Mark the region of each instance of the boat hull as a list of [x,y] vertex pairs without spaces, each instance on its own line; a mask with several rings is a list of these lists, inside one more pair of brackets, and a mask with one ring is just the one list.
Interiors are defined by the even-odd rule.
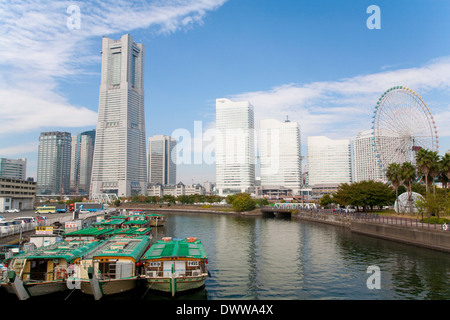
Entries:
[[146,285],[149,289],[153,290],[166,292],[174,294],[180,292],[197,289],[204,286],[207,274],[195,277],[180,277],[172,279],[173,278],[146,278]]
[[[23,286],[31,297],[36,296],[41,296],[64,291],[68,289],[66,282],[55,281],[53,282],[45,282],[35,283],[29,284],[31,283],[24,283]],[[16,294],[13,287],[11,283],[3,284],[2,283],[2,287],[7,291],[5,292],[12,294]]]
[[7,293],[14,294],[15,294],[14,290],[11,284],[9,283],[2,283],[2,285],[1,285]]
[[163,227],[164,225],[164,221],[150,221],[150,224],[148,224],[152,227]]
[[[137,286],[138,282],[137,278],[132,279],[125,279],[111,280],[105,281],[103,280],[99,280],[99,284],[103,295],[111,295],[128,291],[133,289]],[[81,281],[81,291],[86,294],[94,295],[90,282],[86,281]]]
[[31,296],[40,296],[64,291],[68,289],[67,284],[65,281],[56,281],[52,282],[45,282],[33,284],[25,283],[24,286],[30,295]]

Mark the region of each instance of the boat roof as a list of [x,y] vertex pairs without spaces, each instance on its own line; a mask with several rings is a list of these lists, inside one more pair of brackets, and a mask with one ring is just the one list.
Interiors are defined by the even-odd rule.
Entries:
[[110,220],[106,220],[98,222],[95,222],[91,224],[93,225],[102,226],[115,225],[119,225],[123,223],[125,221],[122,219],[114,219]]
[[58,258],[65,259],[69,263],[86,254],[97,247],[103,242],[99,241],[68,241],[62,241],[43,247],[38,248],[29,252],[18,255],[13,258],[18,259],[51,259]]
[[132,220],[146,220],[146,215],[144,214],[135,215],[137,214],[128,216],[129,219]]
[[142,257],[143,260],[156,259],[168,258],[173,257],[183,257],[201,259],[207,259],[207,255],[202,243],[199,239],[192,240],[188,240],[189,238],[184,239],[159,240],[150,247]]
[[108,234],[114,231],[116,229],[111,228],[97,227],[93,227],[89,228],[86,228],[70,232],[64,234],[64,236],[79,236],[77,235],[84,236],[98,236]]
[[109,218],[113,220],[118,219],[126,219],[129,217],[125,215],[119,215],[117,216],[112,216]]
[[130,220],[123,223],[123,225],[143,225],[148,223],[148,221],[146,220],[142,220],[138,219],[140,220]]
[[93,250],[86,254],[84,258],[89,259],[93,259],[103,257],[126,257],[134,259],[137,262],[148,247],[150,243],[151,239],[149,236],[135,236],[127,238],[120,236],[115,236],[111,238],[102,242],[102,244]]
[[152,228],[148,227],[147,228],[139,227],[131,227],[129,228],[124,228],[116,229],[111,231],[110,235],[145,235],[150,234],[150,233],[152,230]]
[[155,213],[149,213],[151,214],[146,214],[147,217],[164,217],[164,216],[163,214]]

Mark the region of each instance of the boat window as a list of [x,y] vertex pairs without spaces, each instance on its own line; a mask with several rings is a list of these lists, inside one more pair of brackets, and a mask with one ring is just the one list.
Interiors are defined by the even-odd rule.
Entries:
[[30,263],[30,279],[35,280],[45,280],[45,276],[47,271],[47,260],[31,260]]
[[108,278],[115,278],[116,270],[116,263],[114,262],[100,262],[99,265],[99,270],[100,274],[103,279]]
[[129,262],[122,262],[118,261],[120,262],[100,262],[99,265],[100,277],[103,279],[120,279],[130,277],[133,275],[133,263]]

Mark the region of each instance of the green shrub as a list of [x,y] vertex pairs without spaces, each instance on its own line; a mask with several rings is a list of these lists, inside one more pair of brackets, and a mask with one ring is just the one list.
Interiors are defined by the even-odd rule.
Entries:
[[248,211],[254,210],[256,207],[256,200],[252,199],[250,195],[246,193],[241,193],[233,196],[232,205],[233,210],[237,212]]
[[432,224],[437,224],[450,223],[450,219],[442,218],[432,217],[428,217],[430,218],[425,218],[420,220],[420,222]]

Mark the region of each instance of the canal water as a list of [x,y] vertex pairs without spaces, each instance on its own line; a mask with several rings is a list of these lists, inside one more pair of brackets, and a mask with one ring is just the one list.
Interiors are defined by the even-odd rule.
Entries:
[[[167,221],[165,227],[153,228],[154,237],[158,239],[169,236],[176,237],[196,237],[201,238],[209,258],[208,268],[211,274],[203,289],[183,294],[175,298],[181,300],[395,300],[443,300],[450,299],[450,288],[448,280],[450,273],[450,254],[351,233],[348,229],[329,225],[292,219],[235,216],[198,213],[166,213]],[[172,297],[147,290],[143,286],[133,291],[109,297],[103,297],[102,300],[168,300]],[[63,294],[42,297],[42,299],[92,300],[92,296],[86,296],[79,292],[67,292]]]

